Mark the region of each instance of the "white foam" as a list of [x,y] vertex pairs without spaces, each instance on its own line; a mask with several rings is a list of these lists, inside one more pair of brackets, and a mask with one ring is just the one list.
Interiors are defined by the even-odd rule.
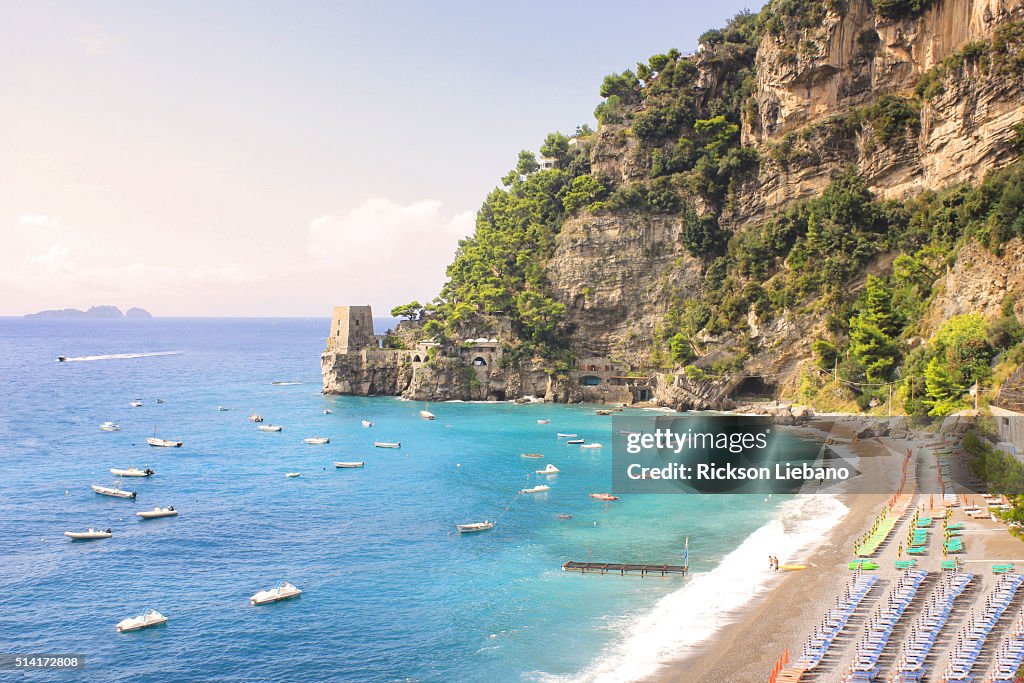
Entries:
[[163,351],[159,352],[151,352],[131,353],[113,354],[89,356],[77,357],[67,357],[64,362],[76,362],[120,359],[127,359],[149,357],[160,356],[179,355],[181,351]]
[[779,575],[768,570],[768,555],[778,556],[782,564],[798,561],[812,551],[849,510],[833,495],[810,495],[798,497],[780,504],[777,516],[752,534],[711,571],[692,575],[683,587],[659,600],[650,612],[622,624],[621,636],[587,669],[569,677],[541,676],[545,681],[577,681],[591,683],[623,683],[648,678],[663,666],[684,656],[694,647],[707,642],[723,627],[735,620],[737,612],[765,590]]

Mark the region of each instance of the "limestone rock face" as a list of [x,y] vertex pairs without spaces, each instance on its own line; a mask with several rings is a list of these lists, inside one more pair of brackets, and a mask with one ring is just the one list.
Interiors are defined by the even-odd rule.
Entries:
[[[944,321],[956,315],[979,312],[991,318],[999,312],[1007,294],[1024,292],[1024,243],[1018,237],[1006,243],[1001,253],[997,255],[975,242],[970,242],[960,249],[955,262],[940,280],[939,290],[930,310],[929,324],[932,332]],[[1024,302],[1018,302],[1016,306],[1018,317],[1024,312]]]

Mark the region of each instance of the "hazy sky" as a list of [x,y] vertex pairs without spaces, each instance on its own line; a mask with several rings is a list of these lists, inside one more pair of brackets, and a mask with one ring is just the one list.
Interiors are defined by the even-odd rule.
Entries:
[[144,307],[159,315],[326,315],[335,304],[372,304],[379,316],[396,303],[433,298],[459,238],[472,232],[474,212],[523,148],[536,149],[546,133],[591,123],[601,77],[671,47],[691,51],[699,34],[751,4],[733,0],[714,3],[673,1],[643,3],[534,1],[338,2],[59,2],[6,0],[0,14],[0,315],[16,315],[40,309],[107,304]]

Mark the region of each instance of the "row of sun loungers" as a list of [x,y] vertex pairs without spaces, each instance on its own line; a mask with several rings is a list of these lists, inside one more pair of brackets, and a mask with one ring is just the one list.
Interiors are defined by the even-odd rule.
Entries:
[[1003,616],[1024,581],[1024,574],[1008,574],[1000,577],[993,591],[986,597],[984,607],[980,614],[973,615],[966,627],[962,630],[952,651],[943,679],[947,683],[951,681],[974,681],[971,672],[981,654],[985,642],[992,630]]
[[946,624],[952,612],[955,602],[974,578],[973,574],[956,572],[943,575],[939,584],[929,596],[921,615],[910,630],[900,655],[896,662],[894,675],[891,680],[895,683],[916,683],[923,680],[925,675],[925,661],[930,654],[941,631]]
[[894,588],[872,616],[868,623],[864,637],[857,646],[853,664],[844,681],[848,683],[873,682],[880,672],[878,662],[896,626],[902,618],[907,607],[916,599],[920,587],[927,576],[927,572],[916,570],[908,570],[902,573]]
[[816,628],[803,647],[800,657],[795,661],[793,666],[780,671],[775,678],[776,683],[795,683],[801,680],[802,676],[819,665],[837,637],[842,633],[851,618],[877,583],[878,577],[874,575],[868,575],[858,572],[850,581],[843,593],[837,600],[836,606],[827,612],[823,620]]
[[1018,680],[1016,674],[1024,662],[1024,614],[1016,619],[1016,621],[998,651],[990,678],[991,683],[1014,683]]

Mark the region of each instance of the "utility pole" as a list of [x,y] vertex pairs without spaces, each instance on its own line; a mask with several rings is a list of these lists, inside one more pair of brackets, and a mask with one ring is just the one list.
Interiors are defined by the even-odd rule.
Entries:
[[888,391],[889,395],[888,400],[888,417],[891,418],[892,414],[892,383],[888,383]]

